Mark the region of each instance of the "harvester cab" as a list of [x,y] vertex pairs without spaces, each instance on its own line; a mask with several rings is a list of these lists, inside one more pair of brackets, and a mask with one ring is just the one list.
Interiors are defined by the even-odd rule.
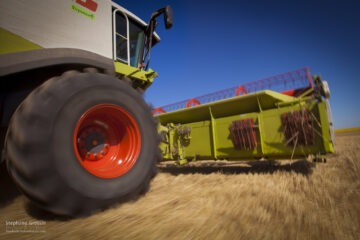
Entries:
[[113,8],[113,16],[114,50],[113,49],[114,60],[142,70],[147,70],[149,66],[151,48],[160,40],[155,31],[157,24],[156,18],[163,14],[166,29],[170,29],[173,25],[172,18],[172,10],[170,6],[167,6],[158,10],[153,13],[145,30],[139,26],[137,22],[127,16],[128,15],[120,9]]

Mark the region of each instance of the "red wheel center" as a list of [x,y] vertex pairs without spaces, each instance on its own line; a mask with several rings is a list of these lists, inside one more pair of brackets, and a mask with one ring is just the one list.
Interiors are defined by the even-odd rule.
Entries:
[[99,160],[106,156],[106,155],[109,151],[109,141],[107,138],[106,130],[100,126],[95,126],[87,128],[86,128],[81,131],[78,137],[77,142],[77,146],[79,150],[80,155],[82,159],[91,160]]
[[129,112],[118,106],[107,104],[101,104],[93,107],[86,111],[79,120],[74,132],[74,147],[76,156],[82,166],[86,170],[93,175],[102,178],[115,178],[121,176],[129,171],[135,163],[139,155],[141,147],[141,137],[139,128],[136,122]]

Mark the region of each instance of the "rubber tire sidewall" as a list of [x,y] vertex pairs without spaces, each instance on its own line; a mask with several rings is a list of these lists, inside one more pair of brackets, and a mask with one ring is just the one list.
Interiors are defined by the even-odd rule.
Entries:
[[[70,98],[60,110],[56,119],[54,126],[54,132],[51,151],[56,165],[56,169],[63,180],[76,191],[91,198],[102,199],[111,199],[126,195],[140,187],[147,177],[147,171],[152,168],[153,160],[151,154],[157,147],[154,139],[156,132],[153,124],[147,113],[147,107],[140,95],[125,83],[121,82],[113,83],[112,86],[94,86],[82,89]],[[77,122],[86,111],[92,107],[99,104],[113,104],[126,110],[134,119],[138,125],[141,137],[141,148],[139,156],[136,162],[129,172],[117,178],[109,179],[105,179],[99,178],[89,173],[82,167],[77,159],[73,145],[73,136]]]
[[[150,109],[140,94],[127,83],[113,77],[97,73],[82,73],[70,72],[49,80],[35,90],[27,97],[14,114],[9,130],[8,141],[11,141],[11,147],[8,158],[8,168],[10,173],[20,189],[35,203],[42,208],[60,215],[79,216],[87,215],[97,210],[106,208],[117,202],[131,198],[147,190],[151,178],[155,173],[158,154],[158,144],[156,127]],[[122,176],[110,179],[96,177],[83,168],[76,156],[74,146],[74,134],[78,121],[85,112],[98,104],[111,104],[121,107],[129,113],[137,124],[141,137],[141,146],[138,158],[132,168]]]

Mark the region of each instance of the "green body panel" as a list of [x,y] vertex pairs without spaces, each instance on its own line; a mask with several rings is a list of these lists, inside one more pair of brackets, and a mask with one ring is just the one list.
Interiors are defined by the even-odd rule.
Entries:
[[319,103],[318,104],[318,111],[320,120],[321,128],[321,133],[323,140],[324,148],[324,152],[328,153],[326,152],[332,153],[334,152],[334,148],[333,141],[331,134],[332,129],[330,127],[330,123],[328,117],[328,112],[326,111],[329,111],[326,106],[326,104],[325,102],[321,102]]
[[[261,92],[253,93],[215,102],[158,115],[158,118],[162,126],[163,135],[166,131],[166,139],[161,145],[161,149],[168,149],[164,154],[164,160],[185,159],[248,159],[265,157],[275,159],[284,159],[302,157],[309,155],[330,153],[334,151],[330,131],[325,102],[319,100],[313,97],[301,98],[290,97],[276,92],[266,90]],[[307,145],[289,145],[284,133],[284,125],[281,118],[282,114],[297,111],[305,109],[309,110],[309,115],[313,120],[313,126],[314,140],[313,144]],[[232,138],[230,128],[232,122],[245,119],[253,119],[254,127],[254,133],[256,136],[257,146],[250,149],[240,149],[235,147]],[[185,127],[191,128],[191,132],[184,137],[178,130]],[[183,138],[187,138],[186,142]]]
[[2,28],[0,28],[0,54],[4,54],[20,52],[25,51],[41,49],[41,47],[40,46],[25,39],[6,30]]
[[147,88],[153,83],[153,79],[159,75],[156,72],[151,69],[147,71],[142,70],[125,64],[121,62],[114,62],[115,70],[116,73],[130,78],[136,81],[135,83],[135,87],[139,87],[143,89]]
[[[0,54],[8,54],[12,53],[42,49],[42,47],[30,41],[8,31],[0,27]],[[118,75],[122,76],[126,76],[134,81],[134,87],[137,88],[147,89],[153,82],[153,78],[157,77],[157,73],[150,69],[147,71],[141,70],[138,68],[132,67],[120,62],[114,62],[115,71]]]

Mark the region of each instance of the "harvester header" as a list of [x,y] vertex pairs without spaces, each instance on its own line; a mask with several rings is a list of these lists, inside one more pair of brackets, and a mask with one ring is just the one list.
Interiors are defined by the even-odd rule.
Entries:
[[318,76],[311,77],[309,67],[297,70],[205,95],[155,109],[153,113],[160,120],[159,130],[162,138],[161,149],[165,160],[178,160],[180,164],[190,160],[209,159],[230,159],[235,160],[248,159],[283,159],[302,158],[311,155],[319,159],[324,159],[324,154],[333,152],[333,133],[330,107],[328,102],[329,90],[327,83]]

